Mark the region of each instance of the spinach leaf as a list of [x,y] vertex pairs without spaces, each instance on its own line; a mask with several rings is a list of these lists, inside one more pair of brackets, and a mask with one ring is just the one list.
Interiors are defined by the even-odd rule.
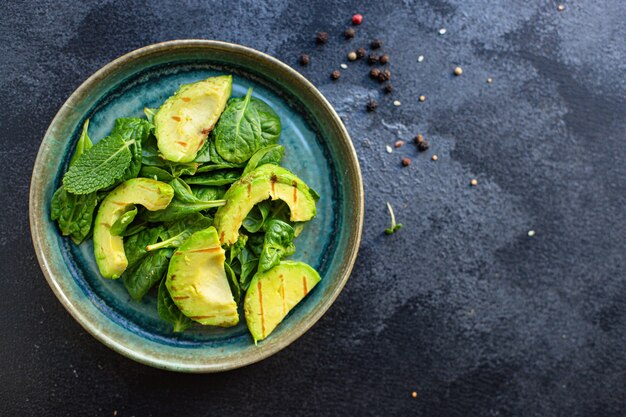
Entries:
[[222,199],[226,191],[224,187],[218,186],[194,186],[190,187],[194,195],[200,200],[205,200],[203,201]]
[[194,203],[200,201],[193,193],[189,185],[179,178],[176,178],[170,182],[170,184],[174,190],[175,195],[178,200],[185,202]]
[[250,87],[245,97],[230,99],[214,130],[215,143],[216,149],[220,156],[227,161],[235,163],[243,163],[249,159],[259,146],[261,141],[261,122],[256,107],[250,106],[252,91]]
[[56,220],[63,236],[69,236],[75,244],[79,244],[89,235],[94,217],[94,212],[98,202],[96,192],[79,195],[69,193],[62,185],[53,195],[51,206],[51,216],[52,220]]
[[167,225],[166,238],[160,242],[149,245],[146,248],[147,251],[152,251],[164,248],[175,248],[181,246],[187,238],[197,231],[205,229],[211,226],[213,221],[211,217],[206,217],[198,213],[195,213],[183,219]]
[[257,269],[259,259],[253,255],[251,251],[245,246],[239,254],[237,258],[240,264],[241,272],[240,270],[239,281],[240,287],[243,291],[247,290],[252,279]]
[[93,144],[88,135],[89,118],[83,123],[83,129],[78,141],[73,155],[70,160],[70,166],[74,164],[74,163],[80,156],[93,147]]
[[280,118],[278,115],[268,104],[261,100],[253,97],[251,100],[250,106],[256,109],[261,125],[261,139],[258,146],[261,148],[276,143],[278,140],[282,129]]
[[182,175],[195,175],[197,171],[200,164],[198,163],[193,162],[189,163],[170,164],[170,171],[174,177],[178,177]]
[[139,177],[150,178],[161,181],[166,182],[170,182],[175,178],[170,173],[163,169],[157,166],[153,166],[143,165],[138,175]]
[[145,211],[142,215],[143,219],[150,222],[170,222],[180,220],[194,213],[207,210],[213,208],[222,206],[226,204],[226,200],[199,201],[194,203],[184,202],[174,197],[166,209],[155,211]]
[[259,231],[262,227],[265,221],[269,214],[270,210],[270,202],[267,200],[261,202],[254,206],[243,221],[242,225],[247,231],[251,233],[255,233]]
[[147,254],[143,259],[132,267],[126,269],[122,275],[121,278],[128,292],[133,299],[137,301],[141,301],[142,297],[156,284],[167,271],[170,259],[173,253],[173,249],[162,249]]
[[262,251],[259,258],[259,264],[258,268],[259,272],[264,272],[279,264],[282,258],[292,255],[295,251],[295,246],[292,242],[295,236],[293,228],[288,224],[282,221],[273,219],[268,222],[266,226],[266,232]]
[[208,172],[225,169],[232,168],[238,168],[241,166],[237,164],[226,163],[222,163],[218,164],[210,163],[211,164],[206,164],[197,169],[197,173],[203,173]]
[[224,266],[226,274],[233,297],[236,303],[239,304],[241,300],[241,289],[237,278],[235,273],[229,264],[225,261]]
[[182,332],[192,326],[193,321],[184,315],[175,304],[170,295],[167,289],[166,282],[165,277],[161,282],[158,289],[157,308],[158,313],[161,319],[174,325],[173,332]]
[[150,135],[142,145],[142,164],[145,166],[155,166],[165,168],[167,167],[167,161],[160,156],[156,139],[154,135]]
[[244,176],[251,171],[255,169],[259,166],[266,164],[270,164],[279,165],[280,161],[282,158],[284,150],[283,146],[275,144],[262,148],[255,152],[248,162],[242,174]]
[[129,224],[132,223],[137,214],[138,210],[136,206],[132,210],[128,211],[118,218],[118,220],[112,225],[110,230],[112,235],[116,236],[120,236],[124,234]]
[[198,151],[194,160],[194,162],[200,163],[202,164],[207,163],[211,161],[211,157],[209,148],[210,144],[209,145],[210,140],[207,140]]
[[240,178],[241,174],[241,170],[220,170],[218,171],[214,171],[207,173],[196,175],[192,177],[184,177],[183,179],[186,183],[191,184],[202,185],[215,186],[231,184]]
[[125,239],[124,244],[125,255],[126,255],[128,262],[128,266],[131,267],[143,259],[147,254],[147,246],[157,242],[159,238],[165,236],[165,227],[161,225],[154,227],[145,229]]
[[252,255],[257,258],[260,257],[261,253],[263,249],[265,236],[263,233],[256,233],[249,235],[247,244],[246,246],[249,250]]
[[142,219],[138,219],[129,225],[128,225],[123,233],[121,233],[121,236],[126,237],[128,237],[136,234],[144,230],[148,227],[148,223]]

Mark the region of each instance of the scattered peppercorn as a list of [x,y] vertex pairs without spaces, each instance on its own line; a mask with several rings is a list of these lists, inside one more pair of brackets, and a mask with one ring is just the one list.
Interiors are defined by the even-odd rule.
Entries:
[[361,48],[363,47],[359,48],[358,48],[356,52],[357,56],[357,58],[361,59],[361,58],[365,57],[366,53],[366,52],[365,48]]
[[385,69],[383,72],[385,75],[388,81],[389,80],[391,79],[391,73],[389,69]]
[[342,73],[338,70],[334,70],[331,74],[331,79],[336,80],[340,78],[341,74]]
[[493,82],[492,78],[488,77],[490,78],[487,78],[487,83],[491,84]]
[[471,179],[470,184],[472,186],[477,186],[478,184],[478,183],[477,179]]
[[419,134],[415,137],[415,139],[414,140],[416,144],[417,144],[424,141],[424,139],[423,135]]
[[424,95],[420,95],[419,97],[419,101],[422,102],[424,102],[426,98]]
[[352,51],[348,53],[347,57],[349,61],[355,61],[357,59],[357,55],[356,52]]
[[379,57],[377,54],[373,53],[369,55],[368,59],[368,63],[371,65],[372,65],[378,62],[379,58]]
[[411,160],[407,157],[403,157],[401,161],[403,166],[406,167],[410,165],[411,164]]
[[384,92],[388,94],[393,92],[393,85],[391,83],[387,83],[384,87]]
[[565,9],[565,5],[561,4],[560,3],[557,7],[557,10],[560,11],[564,11]]
[[316,35],[316,42],[319,44],[325,44],[328,42],[329,36],[327,32],[318,32]]
[[417,147],[420,152],[423,152],[429,149],[429,142],[425,140],[423,140],[417,143]]
[[370,71],[370,77],[376,79],[378,78],[381,73],[381,70],[378,68],[372,68]]
[[371,112],[375,110],[378,106],[378,102],[372,99],[370,99],[366,106],[368,111]]
[[413,391],[411,394],[412,398],[417,398],[418,395],[416,391]]
[[380,83],[382,83],[389,80],[389,79],[385,71],[379,71],[377,78]]
[[309,65],[310,59],[309,55],[305,54],[302,54],[299,59],[300,64],[303,66]]
[[363,16],[360,14],[354,14],[352,18],[352,24],[356,25],[360,25],[361,24],[363,20]]
[[399,100],[395,100],[393,103],[393,105],[397,107],[400,106],[401,106],[401,102]]
[[352,28],[347,28],[344,32],[344,36],[346,39],[350,39],[354,38],[355,34],[355,30]]
[[433,160],[431,161],[436,161],[438,160],[438,156],[436,155],[432,155],[431,159]]
[[379,62],[382,64],[387,64],[389,62],[389,58],[390,58],[388,54],[384,54],[380,57]]
[[454,74],[455,76],[459,76],[462,75],[463,71],[461,67],[459,66],[457,66],[454,70]]
[[398,140],[394,143],[394,147],[397,148],[398,148],[404,145],[406,143],[402,140]]
[[378,39],[374,39],[370,44],[371,49],[377,49],[381,48],[383,43],[382,41]]

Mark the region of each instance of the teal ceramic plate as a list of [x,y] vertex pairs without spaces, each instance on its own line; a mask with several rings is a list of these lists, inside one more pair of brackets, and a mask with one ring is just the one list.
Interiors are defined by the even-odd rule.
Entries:
[[[264,359],[290,344],[312,326],[332,304],[348,279],[358,251],[363,218],[363,189],[357,158],[346,129],[331,106],[314,86],[290,67],[263,53],[238,45],[206,40],[180,40],[148,46],[118,58],[94,74],[76,90],[58,112],[45,135],[36,160],[31,183],[30,202],[30,218],[32,237],[40,265],[49,284],[63,305],[84,328],[109,347],[137,361],[156,367],[185,372],[215,372],[239,367]],[[234,74],[233,96],[242,96],[250,85],[254,88],[254,94],[269,103],[280,115],[283,126],[281,142],[285,147],[284,165],[316,189],[322,197],[318,204],[318,214],[296,241],[298,250],[294,258],[307,262],[320,272],[323,281],[291,313],[269,338],[255,346],[243,319],[237,327],[225,329],[198,326],[181,334],[172,334],[170,326],[157,317],[155,293],[151,293],[140,303],[131,301],[121,281],[105,280],[99,276],[90,241],[78,247],[68,239],[61,237],[50,217],[50,200],[64,173],[85,119],[90,118],[89,135],[95,140],[105,137],[112,128],[116,117],[141,116],[143,107],[157,107],[182,84],[225,73]]]

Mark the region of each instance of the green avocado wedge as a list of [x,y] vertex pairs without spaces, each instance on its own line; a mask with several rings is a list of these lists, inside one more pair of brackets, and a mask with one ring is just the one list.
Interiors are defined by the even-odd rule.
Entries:
[[155,133],[159,150],[165,159],[175,162],[182,163],[190,162],[194,160],[199,149],[204,145],[210,132],[224,110],[232,91],[232,75],[216,76],[201,81],[181,86],[174,95],[167,99],[154,116]]
[[169,267],[166,280],[166,285],[173,301],[183,314],[191,319],[204,325],[227,327],[235,326],[239,321],[236,303],[231,292],[224,267],[225,253],[220,244],[215,227],[210,227],[194,233],[173,254]]
[[248,328],[253,337],[255,343],[268,337],[271,333],[285,317],[320,281],[320,277],[316,270],[302,262],[285,261],[265,272],[256,274],[251,282],[244,301],[244,312]]
[[222,244],[231,245],[237,241],[242,223],[248,214],[256,204],[269,198],[273,200],[281,199],[290,207],[290,221],[299,222],[307,221],[316,216],[316,193],[305,184],[302,180],[286,169],[272,164],[265,164],[253,170],[233,184],[225,194],[223,199],[227,200],[227,204],[219,208],[215,216],[214,223],[219,235]]
[[119,278],[129,264],[124,249],[123,238],[113,234],[111,229],[121,216],[134,209],[137,204],[141,205],[152,211],[164,209],[168,206],[174,195],[174,190],[169,184],[146,178],[134,178],[121,184],[107,195],[101,204],[96,217],[93,235],[95,256],[98,267],[102,276],[106,278]]

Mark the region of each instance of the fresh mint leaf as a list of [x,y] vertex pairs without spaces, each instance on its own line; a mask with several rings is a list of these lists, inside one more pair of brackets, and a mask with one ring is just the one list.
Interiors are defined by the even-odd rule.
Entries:
[[126,142],[120,134],[112,134],[99,142],[95,145],[90,150],[79,157],[66,173],[63,179],[63,184],[68,191],[75,194],[87,194],[107,187],[113,184],[122,177],[130,164],[132,158],[131,151],[128,149],[135,143],[132,141]]

